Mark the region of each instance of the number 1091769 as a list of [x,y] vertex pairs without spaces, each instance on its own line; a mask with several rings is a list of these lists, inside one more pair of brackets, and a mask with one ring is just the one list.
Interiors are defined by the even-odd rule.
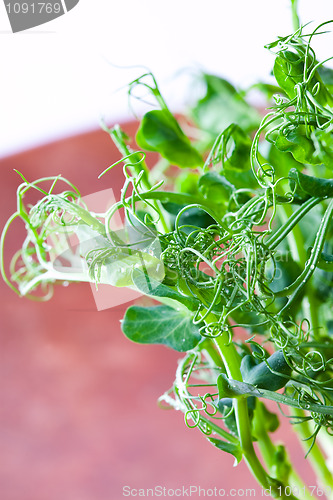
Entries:
[[60,14],[62,10],[61,3],[32,2],[27,2],[19,3],[17,2],[13,4],[7,3],[6,7],[9,14],[13,13],[18,14],[40,14],[45,13],[50,14],[54,13],[55,14]]

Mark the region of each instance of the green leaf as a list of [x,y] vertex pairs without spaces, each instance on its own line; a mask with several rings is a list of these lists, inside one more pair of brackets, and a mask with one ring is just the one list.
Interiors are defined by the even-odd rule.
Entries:
[[206,92],[203,98],[199,100],[192,110],[192,117],[199,127],[211,133],[215,136],[218,134],[232,123],[237,124],[246,131],[251,131],[257,128],[260,122],[260,115],[255,109],[251,107],[228,81],[217,76],[209,74],[202,74],[202,80],[206,87]]
[[216,158],[221,160],[222,164],[222,168],[220,172],[233,188],[239,189],[248,188],[250,189],[259,187],[251,169],[250,155],[251,151],[251,139],[238,124],[232,123],[220,135],[221,139],[216,151],[214,151]]
[[191,171],[184,171],[177,175],[175,179],[175,190],[180,193],[186,193],[194,195],[198,195],[198,182],[200,178],[199,174]]
[[312,132],[311,137],[315,147],[316,151],[316,156],[318,163],[322,163],[328,168],[333,169],[333,125],[326,129],[317,129]]
[[222,175],[220,175],[215,172],[208,172],[201,177],[198,185],[200,191],[205,198],[213,201],[219,203],[228,203],[230,196],[235,189],[233,185]]
[[333,255],[326,254],[325,252],[322,252],[320,258],[320,259],[317,264],[317,266],[318,268],[326,271],[333,272]]
[[296,95],[296,91],[295,86],[303,81],[303,77],[304,65],[303,59],[297,54],[291,51],[285,50],[287,51],[281,51],[275,60],[273,71],[276,80],[279,85],[286,93],[292,100]]
[[[239,398],[253,396],[259,398],[263,398],[274,401],[278,403],[285,404],[300,409],[299,400],[285,394],[280,394],[280,393],[264,389],[259,389],[253,385],[235,380],[229,379],[222,373],[218,376],[217,383],[219,394],[219,398],[224,397]],[[312,412],[317,412],[326,415],[333,416],[333,406],[309,402],[306,402],[306,410]]]
[[229,399],[219,400],[217,407],[219,411],[223,416],[223,421],[226,427],[235,437],[239,437],[238,435],[238,431],[236,419],[234,411],[230,411],[233,405],[233,401],[230,397]]
[[287,129],[287,128],[280,130],[275,140],[275,145],[281,152],[290,152],[298,162],[302,163],[317,164],[321,162],[315,154],[315,148],[312,140],[306,136],[305,126],[301,125],[300,126]]
[[[217,222],[204,210],[200,208],[196,207],[191,207],[182,213],[179,219],[179,226],[187,225],[201,228],[205,228]],[[162,201],[163,208],[174,217],[171,219],[173,224],[177,215],[186,205],[182,204],[181,205],[176,203],[171,202],[163,203]],[[193,231],[190,227],[187,231]],[[204,200],[201,201],[204,202]]]
[[[328,67],[323,66],[319,66],[317,70],[324,84],[329,91],[333,94],[333,69]],[[333,96],[331,99],[333,100]]]
[[[170,205],[170,208],[173,204],[176,208],[176,205],[180,205],[183,207],[187,205],[194,204],[203,204],[203,201],[207,207],[213,208],[214,204],[209,203],[208,200],[206,201],[200,196],[190,194],[186,193],[180,193],[164,191],[149,191],[148,193],[144,193],[140,194],[140,199],[145,200],[149,199],[158,200],[166,206]],[[170,213],[177,214],[179,210],[175,209],[167,211]]]
[[[275,77],[279,85],[286,93],[292,100],[297,94],[297,85],[302,84],[304,80],[304,71],[305,52],[302,54],[286,50],[284,51],[280,51],[275,61],[273,71]],[[320,104],[324,106],[327,104],[332,105],[332,98],[320,75],[320,71],[315,71],[311,79],[307,84],[307,89],[312,90],[316,85],[318,88],[315,98]],[[305,75],[307,79],[311,70],[308,66],[307,76]],[[323,70],[321,74],[325,74]]]
[[268,160],[272,165],[277,173],[281,176],[287,175],[287,174],[292,168],[296,168],[300,170],[304,168],[304,165],[296,160],[290,152],[285,152],[281,151],[273,144],[271,144],[268,155]]
[[149,151],[155,151],[161,154],[161,156],[173,164],[183,168],[190,167],[197,167],[202,165],[203,161],[200,155],[195,148],[191,145],[190,141],[181,129],[177,121],[169,111],[165,110],[153,110],[146,113],[143,117],[136,136],[136,141],[139,147]]
[[232,398],[238,398],[243,396],[247,397],[251,395],[251,396],[260,397],[260,393],[258,389],[254,386],[250,384],[238,381],[228,379],[225,374],[221,373],[217,379],[217,384],[219,399]]
[[245,325],[246,329],[251,333],[265,334],[267,326],[260,324],[265,322],[265,317],[257,312],[248,310],[245,308],[239,307],[232,312],[232,318],[236,323],[241,325]]
[[224,177],[237,189],[258,189],[258,183],[251,169],[244,171],[240,172],[235,169],[224,169],[223,172]]
[[293,168],[289,173],[289,177],[292,190],[295,188],[295,182],[297,187],[298,187],[305,193],[311,196],[316,197],[333,197],[333,179],[326,179],[309,176],[304,174]]
[[285,95],[285,92],[278,86],[270,84],[268,84],[264,82],[254,83],[250,88],[250,90],[255,89],[262,93],[269,100],[276,94],[281,94]]
[[237,445],[229,442],[214,438],[207,438],[209,442],[219,449],[232,455],[235,457],[235,461],[234,466],[238,465],[242,458],[242,452],[241,447]]
[[[276,293],[291,285],[298,277],[302,271],[298,263],[293,260],[289,252],[278,252],[276,255],[276,259],[274,268],[272,263],[268,266],[266,275],[269,280],[266,284],[272,292]],[[278,311],[287,303],[287,297],[276,297],[274,304]],[[302,293],[298,299],[301,300],[304,294]]]
[[227,150],[227,145],[231,148],[228,152],[223,165],[225,169],[234,169],[240,171],[248,170],[251,168],[250,157],[251,147],[252,143],[250,138],[239,125],[232,123],[228,128],[223,131],[223,136]]
[[187,296],[182,294],[176,289],[159,282],[152,277],[144,273],[137,269],[133,275],[134,284],[138,289],[140,291],[146,295],[154,297],[158,300],[165,299],[182,304],[191,311],[195,311],[200,303],[196,298]]
[[162,281],[165,274],[163,264],[159,259],[147,253],[139,251],[132,251],[128,250],[120,253],[115,253],[105,260],[104,267],[105,265],[105,270],[103,282],[118,287],[133,286],[133,272],[138,269],[141,269],[151,276],[154,280]]
[[281,152],[291,152],[297,162],[312,164],[314,165],[323,164],[328,168],[333,169],[333,126],[331,125],[323,129],[315,128],[309,135],[307,133],[305,125],[293,125],[279,130],[278,134],[274,137],[275,145]]
[[[285,386],[289,379],[291,372],[289,365],[286,362],[282,351],[277,351],[267,359],[268,367],[265,361],[257,363],[254,357],[250,355],[243,356],[241,363],[241,371],[244,382],[255,386],[262,389],[268,389],[275,391]],[[272,370],[277,373],[273,373]],[[281,376],[277,374],[278,372]]]
[[126,312],[122,324],[122,329],[125,335],[132,341],[145,344],[162,344],[172,348],[180,352],[184,352],[193,349],[201,339],[198,326],[193,324],[192,319],[192,315],[188,312],[178,311],[168,306],[162,305],[150,307],[131,306]]

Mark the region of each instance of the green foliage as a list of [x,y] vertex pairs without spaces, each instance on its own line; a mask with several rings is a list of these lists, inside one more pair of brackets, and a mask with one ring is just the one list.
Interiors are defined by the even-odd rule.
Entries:
[[[130,149],[127,135],[117,126],[107,131],[124,157],[111,167],[123,162],[124,184],[119,201],[102,214],[91,213],[75,186],[60,176],[30,182],[23,177],[17,193],[17,209],[4,228],[1,243],[2,255],[7,233],[17,219],[23,220],[27,233],[21,249],[14,256],[8,274],[2,258],[1,271],[5,282],[20,295],[49,298],[56,283],[66,281],[83,281],[131,287],[156,300],[161,305],[129,307],[122,323],[122,331],[132,342],[162,344],[184,354],[178,363],[174,385],[160,398],[165,405],[183,411],[186,425],[200,430],[216,448],[233,455],[238,463],[243,455],[256,478],[265,489],[271,487],[273,496],[294,477],[285,447],[272,442],[269,434],[277,429],[280,417],[265,408],[264,399],[288,407],[296,430],[310,422],[307,440],[322,482],[333,488],[332,477],[315,442],[321,429],[333,429],[333,354],[332,335],[333,313],[332,275],[333,267],[333,126],[332,70],[318,62],[310,42],[327,23],[323,23],[310,34],[299,28],[289,36],[279,38],[267,46],[275,54],[274,73],[276,84],[259,84],[259,88],[276,101],[260,122],[259,113],[246,102],[246,92],[239,92],[227,81],[214,75],[202,74],[206,94],[192,107],[194,146],[185,134],[165,103],[153,75],[147,73],[130,84],[130,96],[135,85],[143,85],[156,100],[158,108],[147,112],[141,120],[136,137],[139,148],[158,153],[160,158],[151,170],[147,168],[144,152]],[[124,231],[111,231],[113,217],[121,210],[126,220]],[[80,241],[74,251],[67,243],[73,237]],[[29,203],[30,192],[40,195],[39,202]],[[292,0],[293,18],[297,24],[296,2]],[[261,451],[261,459],[252,444],[255,440]]]
[[297,94],[297,85],[303,82],[304,68],[304,57],[290,50],[280,51],[278,56],[276,57],[273,70],[276,81],[282,90],[287,94],[289,98],[294,98]]
[[224,79],[214,75],[204,73],[201,76],[205,89],[205,94],[191,110],[191,115],[199,127],[215,136],[234,122],[246,131],[254,130],[258,125],[260,121],[260,117],[257,111],[249,105],[231,83]]
[[288,129],[280,129],[276,139],[275,140],[275,145],[280,151],[285,152],[291,152],[294,157],[298,162],[302,163],[306,163],[317,164],[321,162],[317,158],[315,152],[315,148],[313,143],[311,139],[307,137],[306,132],[306,127],[301,125]]
[[285,360],[283,353],[281,351],[277,351],[266,360],[257,363],[253,356],[247,355],[243,358],[240,367],[242,375],[243,381],[262,389],[269,389],[275,391],[285,386],[288,381],[291,374],[291,369]]
[[128,308],[124,317],[122,324],[122,329],[125,335],[132,341],[147,344],[162,344],[172,348],[180,352],[184,352],[194,348],[200,340],[199,328],[193,324],[191,315],[182,310],[178,311],[168,306],[162,305],[160,306],[146,307],[132,306]]
[[[251,166],[249,157],[252,143],[248,136],[238,124],[231,124],[228,128],[223,131],[222,136],[224,144],[222,146],[226,153],[224,158],[222,159],[223,165],[223,169],[234,169],[238,171],[250,170]],[[230,146],[229,151],[228,146]]]
[[177,121],[169,111],[163,109],[161,110],[155,110],[147,112],[142,119],[140,126],[137,132],[136,139],[138,145],[143,149],[149,151],[155,151],[161,154],[161,156],[173,164],[183,168],[190,167],[197,167],[202,165],[202,159],[198,152],[191,144],[189,140],[182,131]]
[[220,175],[215,172],[208,172],[201,176],[198,183],[198,187],[200,191],[206,199],[211,200],[218,204],[222,204],[227,205],[229,201],[231,195],[236,188],[222,175]]
[[333,196],[333,179],[325,179],[306,175],[293,168],[289,171],[289,176],[291,187],[293,191],[298,190],[298,193],[306,194],[306,195],[315,197],[324,198]]

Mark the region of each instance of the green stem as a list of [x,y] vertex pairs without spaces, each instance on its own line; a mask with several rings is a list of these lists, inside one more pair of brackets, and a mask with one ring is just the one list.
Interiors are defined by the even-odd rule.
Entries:
[[300,22],[299,17],[297,11],[297,6],[298,0],[291,0],[291,4],[292,20],[293,27],[294,31],[297,31],[300,27]]
[[[307,259],[306,252],[304,246],[304,241],[302,233],[300,228],[298,224],[296,224],[291,231],[289,231],[287,235],[287,239],[293,260],[298,263],[303,267],[303,266]],[[287,224],[293,214],[293,210],[291,204],[283,204],[278,207],[278,215],[281,221],[282,225]]]
[[[273,497],[285,498],[284,495],[280,495],[279,486],[283,492],[283,484],[268,475],[260,461],[253,446],[251,429],[246,398],[234,398],[234,408],[239,438],[241,448],[243,452],[244,458],[250,470],[261,486],[265,489],[271,489]],[[217,348],[224,363],[228,376],[232,379],[242,381],[242,377],[240,369],[240,357],[236,350],[235,345],[231,342],[226,344],[224,340],[224,334],[212,340]],[[216,323],[217,319],[215,315],[210,313],[206,320],[208,324],[211,322]],[[289,498],[296,498],[291,495]]]
[[[285,209],[283,205],[279,206],[278,215],[284,222],[270,237],[268,237],[265,243],[272,250],[276,248],[279,244],[287,238],[289,233],[308,212],[317,204],[323,200],[323,198],[313,197],[307,201],[302,204],[299,208],[291,212],[287,213]],[[297,248],[292,240],[292,236],[289,236],[293,251],[295,251],[295,256],[298,256]],[[286,205],[290,207],[289,203]]]
[[[264,488],[268,488],[270,485],[269,477],[260,462],[255,452],[252,442],[250,424],[248,414],[247,402],[245,398],[234,400],[234,406],[240,442],[246,461],[250,469],[259,482]],[[216,345],[224,362],[227,372],[229,378],[242,381],[242,376],[240,370],[240,357],[233,343],[227,344],[223,342],[223,335],[214,339]]]
[[[257,402],[253,425],[253,431],[258,440],[258,444],[262,457],[272,473],[272,469],[276,464],[276,459],[277,447],[272,441],[263,422],[265,416],[263,412],[263,405]],[[313,500],[311,493],[305,486],[303,481],[297,473],[294,467],[290,467],[290,462],[287,456],[285,462],[287,467],[291,468],[288,472],[288,482],[291,486],[304,493],[304,500]],[[282,480],[278,476],[277,479]]]
[[316,340],[320,340],[322,333],[323,329],[319,322],[318,313],[318,308],[319,304],[314,294],[311,284],[308,284],[307,289],[307,294],[303,300],[303,308],[305,316],[309,319],[311,326],[311,331],[313,336]]
[[[142,158],[141,154],[133,152],[131,150],[126,144],[123,137],[124,134],[119,126],[116,126],[112,129],[104,128],[110,135],[113,141],[117,147],[124,157],[132,156],[123,162],[127,163],[137,162],[137,167],[133,167],[137,176],[143,172],[141,180],[142,185],[149,191],[152,187],[152,186],[149,180],[149,170],[145,162]],[[153,204],[156,210],[159,215],[159,223],[160,223],[162,232],[169,232],[169,227],[166,221],[163,213],[163,209],[159,201],[154,201]]]
[[274,465],[274,458],[276,451],[275,447],[269,436],[264,422],[265,416],[263,412],[263,404],[257,400],[256,407],[254,417],[252,423],[252,429],[254,434],[258,440],[258,445],[262,456],[267,466],[271,470]]
[[204,417],[200,416],[200,419],[205,422],[206,422],[213,432],[219,435],[230,442],[238,445],[238,439],[220,427],[210,420],[209,420]]
[[[296,224],[292,231],[288,232],[287,239],[293,260],[298,263],[302,267],[304,267],[307,260],[307,255],[305,249],[304,237],[298,224]],[[303,300],[303,308],[304,316],[309,319],[314,338],[320,338],[321,334],[319,327],[318,314],[318,305],[312,289],[311,283],[307,283],[307,293]],[[293,214],[292,207],[286,204],[279,207],[279,214],[282,224],[287,223]],[[318,199],[317,197],[309,206],[312,206]]]

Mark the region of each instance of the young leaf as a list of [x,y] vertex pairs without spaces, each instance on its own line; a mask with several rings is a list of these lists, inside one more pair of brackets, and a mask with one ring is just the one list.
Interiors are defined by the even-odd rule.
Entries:
[[[201,228],[205,228],[215,223],[215,220],[204,210],[200,208],[196,207],[191,207],[182,213],[179,219],[179,226],[186,225],[193,226]],[[170,202],[162,203],[164,209],[173,216],[171,218],[173,224],[177,215],[186,205]]]
[[323,270],[332,272],[333,270],[333,255],[325,254],[327,253],[323,252],[321,254],[320,260],[318,261],[317,266],[318,268]]
[[198,101],[197,105],[192,110],[192,117],[201,129],[211,132],[215,136],[218,134],[232,123],[237,124],[246,131],[252,131],[260,124],[260,116],[258,112],[247,103],[237,91],[234,86],[224,79],[211,74],[203,74],[202,79],[206,87],[206,93],[204,97]]
[[332,124],[329,128],[325,129],[316,129],[312,132],[311,137],[315,146],[316,150],[316,156],[318,159],[318,163],[322,163],[328,168],[333,169],[333,129]]
[[306,175],[294,168],[289,171],[289,177],[292,190],[295,188],[295,182],[297,187],[301,188],[301,190],[311,196],[316,197],[333,197],[333,179],[324,179]]
[[195,172],[191,171],[183,171],[178,174],[174,181],[175,183],[175,190],[180,193],[185,193],[194,195],[198,195],[198,182],[200,178],[199,174]]
[[225,374],[221,373],[217,379],[217,385],[218,389],[219,399],[232,398],[238,398],[244,396],[250,396],[260,397],[261,393],[256,387],[250,384],[242,382],[229,379],[227,377]]
[[[324,84],[329,91],[333,94],[333,69],[322,65],[318,67],[318,72]],[[333,97],[330,98],[333,100]]]
[[250,90],[255,89],[262,93],[267,99],[268,100],[272,99],[272,97],[276,94],[281,94],[285,95],[285,93],[279,86],[270,84],[263,82],[259,82],[254,84],[248,89]]
[[126,312],[122,324],[122,329],[125,335],[132,341],[145,344],[162,344],[172,348],[180,352],[184,352],[192,349],[197,345],[201,338],[198,326],[193,324],[192,315],[188,312],[178,311],[168,306],[162,305],[150,307],[131,306]]
[[205,198],[220,204],[221,203],[228,203],[230,196],[235,189],[233,185],[222,175],[220,175],[215,172],[211,171],[203,175],[200,179],[198,185],[200,191]]
[[275,145],[280,151],[285,152],[291,152],[294,157],[298,162],[303,163],[316,164],[320,163],[315,153],[315,148],[313,143],[311,139],[306,136],[305,126],[301,125],[290,129],[286,129],[280,130],[275,140]]
[[[259,398],[264,398],[279,403],[288,405],[292,407],[299,408],[299,400],[288,395],[264,389],[258,389],[253,385],[235,380],[228,379],[225,374],[222,373],[218,376],[217,383],[219,394],[219,398],[229,397],[233,398],[237,398],[253,396]],[[333,416],[333,406],[321,404],[322,403],[307,402],[305,405],[306,410],[319,413],[324,415]]]
[[[249,170],[251,167],[250,161],[251,141],[249,137],[239,125],[233,123],[223,131],[223,138],[225,146],[226,156],[223,162],[223,167],[226,169],[234,169],[240,171]],[[227,150],[229,146],[230,151]]]
[[289,477],[292,467],[288,460],[288,457],[284,445],[277,445],[276,450],[274,454],[272,469],[272,476],[278,479],[287,485]]
[[158,152],[164,158],[173,164],[183,168],[190,167],[197,167],[202,165],[203,161],[196,149],[192,146],[188,137],[184,134],[176,120],[170,112],[166,110],[153,110],[146,113],[143,117],[136,135],[136,141],[139,147],[145,150]]
[[273,72],[277,82],[281,88],[285,91],[289,98],[293,99],[296,95],[296,91],[295,86],[303,81],[304,64],[303,60],[299,55],[291,51],[287,50],[282,52],[276,57],[274,65]]
[[286,175],[292,168],[296,168],[301,171],[304,167],[304,165],[296,160],[290,152],[283,152],[278,149],[274,144],[271,144],[268,155],[268,160],[273,166],[276,172],[281,175]]
[[[292,99],[297,96],[297,86],[303,83],[304,79],[304,70],[305,52],[304,54],[293,52],[289,50],[280,51],[275,61],[273,71],[275,77],[279,85],[286,93],[290,99]],[[332,98],[329,93],[322,80],[318,71],[315,71],[311,79],[307,84],[308,88],[313,89],[316,85],[318,88],[316,95],[316,99],[321,105],[332,104]],[[305,75],[306,79],[309,75]]]

